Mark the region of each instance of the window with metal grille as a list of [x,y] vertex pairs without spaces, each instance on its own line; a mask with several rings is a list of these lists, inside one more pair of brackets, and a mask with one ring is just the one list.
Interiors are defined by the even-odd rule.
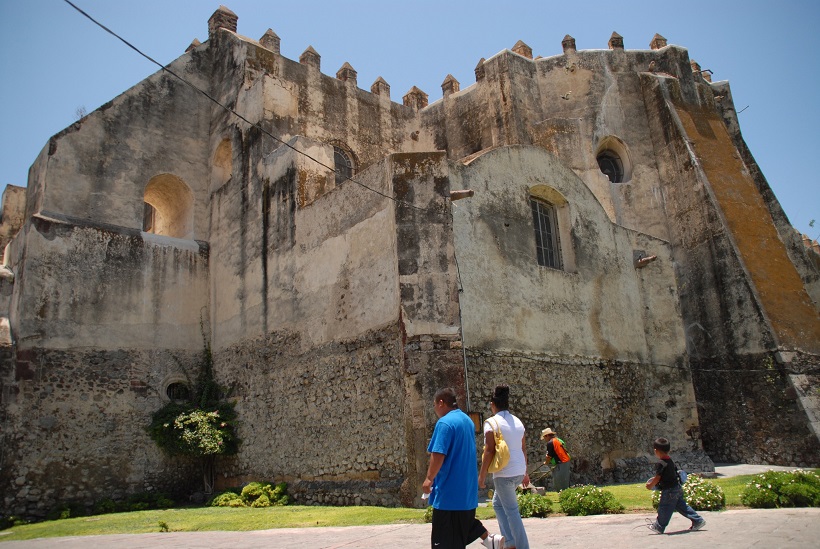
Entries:
[[535,235],[538,265],[557,269],[562,269],[557,212],[556,208],[551,204],[537,200],[530,199]]
[[353,176],[354,172],[354,168],[351,156],[348,152],[338,146],[334,146],[335,179],[336,185],[340,185]]
[[169,399],[174,402],[187,401],[190,397],[190,390],[188,386],[181,382],[175,382],[168,385],[166,389],[166,394]]

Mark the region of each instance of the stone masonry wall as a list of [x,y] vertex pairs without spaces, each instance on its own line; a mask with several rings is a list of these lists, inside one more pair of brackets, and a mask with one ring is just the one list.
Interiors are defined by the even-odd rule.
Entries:
[[216,353],[214,357],[218,381],[232,389],[239,421],[240,453],[235,458],[218,463],[218,487],[238,486],[253,480],[286,481],[299,504],[370,505],[396,506],[400,504],[400,493],[407,469],[403,408],[404,390],[399,332],[396,325],[369,332],[350,340],[333,342],[318,348],[303,350],[300,335],[280,331],[263,338],[245,340]]
[[704,448],[715,461],[756,463],[806,467],[820,467],[820,448],[817,437],[811,430],[806,413],[801,409],[788,377],[788,371],[816,371],[816,366],[801,367],[796,364],[779,365],[769,353],[755,356],[738,357],[733,360],[719,359],[693,361],[693,376],[698,400]]
[[169,378],[184,378],[186,369],[191,371],[199,355],[164,351],[61,351],[30,350],[18,353],[15,361],[10,357],[1,363],[2,405],[0,451],[0,489],[2,509],[0,513],[42,518],[57,505],[70,503],[88,507],[103,499],[121,499],[136,492],[159,491],[184,501],[201,480],[198,471],[190,461],[165,457],[144,430],[153,413],[168,401],[162,393]]
[[505,382],[511,386],[510,410],[521,419],[527,429],[526,442],[530,466],[544,462],[546,449],[539,437],[542,429],[550,426],[564,440],[572,459],[571,483],[633,482],[643,480],[651,475],[652,443],[659,435],[671,439],[673,457],[689,471],[713,471],[713,464],[701,448],[697,414],[691,387],[691,377],[688,368],[600,360],[574,356],[552,357],[468,349],[468,378],[473,408],[489,417],[488,401],[494,386]]

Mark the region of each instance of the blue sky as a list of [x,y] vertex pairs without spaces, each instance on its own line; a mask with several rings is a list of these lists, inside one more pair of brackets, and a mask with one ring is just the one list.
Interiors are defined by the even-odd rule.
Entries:
[[[295,60],[311,44],[321,56],[322,72],[332,75],[347,61],[357,70],[359,87],[366,89],[381,75],[391,86],[391,98],[397,102],[414,84],[429,94],[431,103],[441,97],[441,82],[451,73],[465,88],[474,82],[474,68],[481,57],[487,58],[523,39],[538,56],[560,55],[562,38],[568,33],[576,39],[578,49],[605,49],[613,30],[623,36],[626,49],[646,49],[655,32],[688,49],[690,56],[713,73],[713,81],[730,81],[745,139],[794,227],[816,239],[820,234],[820,168],[811,162],[820,151],[820,107],[816,96],[820,87],[820,64],[815,36],[820,23],[820,3],[815,0],[739,0],[672,2],[644,1],[567,1],[401,0],[294,0],[220,0],[238,16],[238,33],[258,40],[269,27],[280,36],[282,55]],[[0,125],[0,184],[26,185],[28,169],[49,138],[75,121],[78,107],[92,111],[156,71],[157,67],[94,25],[61,0],[0,0],[0,102],[6,109]],[[166,64],[181,55],[193,39],[207,40],[207,19],[219,7],[219,0],[71,0],[81,8],[158,61]]]

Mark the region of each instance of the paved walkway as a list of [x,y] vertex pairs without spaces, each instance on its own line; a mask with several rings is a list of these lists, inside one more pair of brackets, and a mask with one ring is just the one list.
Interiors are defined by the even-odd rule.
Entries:
[[[586,517],[552,517],[545,519],[524,519],[532,549],[553,547],[566,548],[586,548],[591,547],[619,549],[717,547],[733,549],[748,548],[820,548],[820,508],[768,510],[736,510],[700,513],[707,521],[707,526],[699,532],[689,532],[689,521],[677,514],[673,517],[665,535],[652,534],[645,526],[647,519],[654,518],[654,514],[603,515]],[[37,539],[28,541],[0,542],[0,549],[84,549],[88,547],[118,549],[235,549],[239,547],[265,547],[287,549],[416,549],[429,547],[430,524],[401,524],[362,527],[277,529],[243,532],[190,532]],[[776,468],[767,466],[721,466],[716,467],[717,475],[724,476],[753,473]],[[496,521],[485,521],[485,526],[493,532],[498,532]],[[481,545],[475,541],[469,548],[481,549]]]
[[[761,548],[817,548],[820,544],[820,508],[767,510],[736,510],[700,513],[707,521],[706,528],[697,532],[689,532],[689,521],[677,514],[672,520],[665,535],[652,534],[644,525],[650,514],[602,515],[586,517],[552,517],[545,519],[524,519],[532,549],[550,548],[595,548],[619,549],[717,547],[730,549]],[[421,549],[429,547],[430,524],[413,524],[360,527],[279,529],[244,532],[210,532],[166,533],[41,539],[26,541],[0,542],[1,549],[84,549],[88,547],[112,549],[235,549],[239,547],[293,549]],[[493,520],[484,522],[490,530],[497,532],[497,523]],[[482,549],[482,545],[474,541],[470,549]]]

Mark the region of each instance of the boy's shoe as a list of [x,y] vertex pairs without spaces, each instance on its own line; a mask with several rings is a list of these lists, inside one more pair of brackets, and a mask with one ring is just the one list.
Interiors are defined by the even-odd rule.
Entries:
[[482,544],[488,549],[504,549],[505,545],[505,539],[503,535],[497,534],[489,534],[486,539],[482,540]]
[[658,534],[663,534],[663,530],[661,529],[659,525],[656,521],[652,521],[650,522],[651,519],[647,519],[648,524],[647,525],[648,528],[652,531]]
[[691,531],[696,531],[700,530],[705,527],[706,522],[705,520],[701,520],[700,522],[695,523],[694,522],[690,528]]

